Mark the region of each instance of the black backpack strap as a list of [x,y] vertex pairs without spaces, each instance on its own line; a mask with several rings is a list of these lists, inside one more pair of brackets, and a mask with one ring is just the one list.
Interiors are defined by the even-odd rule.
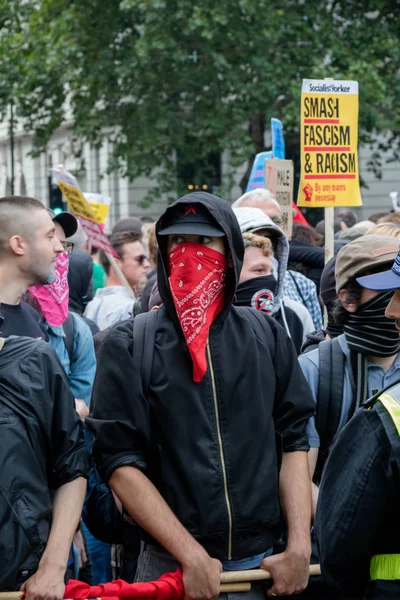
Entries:
[[250,323],[254,331],[260,331],[260,325],[263,332],[263,334],[268,333],[267,338],[267,342],[271,351],[272,356],[276,355],[275,354],[275,347],[272,343],[274,337],[267,318],[265,314],[253,308],[247,307],[235,307]]
[[341,348],[338,337],[330,340],[326,340],[320,343],[318,347],[319,355],[319,375],[318,388],[315,423],[318,434],[320,438],[320,446],[318,459],[315,474],[315,478],[319,481],[322,474],[323,467],[328,455],[330,447],[337,431],[339,426],[342,408],[345,366],[345,356]]
[[69,358],[71,364],[72,362],[73,353],[74,337],[74,320],[73,315],[70,311],[66,320],[64,321],[63,326],[64,333],[65,335],[64,342]]
[[155,341],[157,326],[158,314],[158,310],[137,314],[133,320],[133,359],[138,366],[141,375],[143,392],[147,396],[150,380],[154,354]]

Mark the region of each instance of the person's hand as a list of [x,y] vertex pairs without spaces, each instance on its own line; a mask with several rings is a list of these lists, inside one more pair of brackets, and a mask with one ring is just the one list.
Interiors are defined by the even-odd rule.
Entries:
[[84,420],[89,414],[89,409],[85,402],[81,399],[75,399],[75,408],[81,420]]
[[273,584],[271,588],[267,590],[267,596],[272,597],[282,595],[284,596],[299,593],[307,587],[309,575],[309,564],[310,554],[308,551],[298,552],[287,549],[286,552],[265,558],[261,564],[261,568],[267,570],[271,575],[273,580]]
[[77,548],[79,552],[79,569],[80,569],[86,566],[87,562],[87,556],[83,537],[82,533],[79,528],[75,534],[73,540],[73,542]]
[[219,596],[220,589],[220,576],[222,569],[222,565],[220,561],[211,558],[204,550],[193,555],[183,566],[183,581],[185,593],[184,600],[211,600]]
[[34,574],[22,585],[21,590],[25,592],[25,600],[63,600],[65,588],[64,579],[66,568],[58,565],[54,565],[42,566],[39,562],[39,567],[35,574]]

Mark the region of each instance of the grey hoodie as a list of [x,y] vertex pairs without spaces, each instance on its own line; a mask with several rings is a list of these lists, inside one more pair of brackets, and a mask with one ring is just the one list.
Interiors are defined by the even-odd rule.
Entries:
[[295,311],[302,322],[303,326],[304,338],[315,329],[310,315],[308,311],[302,304],[295,302],[284,296],[285,278],[289,254],[289,243],[287,238],[283,231],[260,209],[252,207],[242,207],[233,209],[239,223],[242,234],[257,229],[270,229],[274,230],[277,242],[274,254],[278,264],[278,269],[277,288],[274,300],[273,313],[275,316],[281,310],[282,321],[289,336],[291,336],[287,322],[285,311],[285,306]]

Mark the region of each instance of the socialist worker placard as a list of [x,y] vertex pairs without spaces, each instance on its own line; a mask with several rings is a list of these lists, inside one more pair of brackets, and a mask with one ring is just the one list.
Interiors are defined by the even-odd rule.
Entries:
[[358,206],[362,204],[359,182],[358,153],[358,81],[310,80],[303,80],[301,102],[301,177],[298,195],[298,206],[305,207]]

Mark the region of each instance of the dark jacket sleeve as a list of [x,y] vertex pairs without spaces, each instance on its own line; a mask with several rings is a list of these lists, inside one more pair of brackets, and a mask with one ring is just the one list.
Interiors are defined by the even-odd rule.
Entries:
[[290,243],[289,256],[289,262],[300,262],[307,266],[324,268],[325,257],[324,248],[316,246],[312,246],[304,243],[294,241]]
[[74,399],[69,387],[67,378],[60,362],[55,352],[51,346],[41,344],[35,351],[36,366],[30,372],[30,392],[33,404],[41,404],[38,408],[42,416],[42,422],[47,431],[48,446],[47,459],[47,475],[50,488],[55,489],[79,477],[89,477],[90,463],[89,455],[85,446],[82,423],[75,409]]
[[146,470],[150,443],[150,422],[149,405],[143,394],[140,374],[133,358],[132,319],[114,328],[109,332],[102,343],[98,357],[98,363],[93,392],[93,418],[86,418],[86,423],[94,435],[93,454],[99,473],[106,482],[116,468],[127,465]]
[[[82,519],[89,530],[95,538],[106,543],[120,544],[124,542],[124,520],[116,505],[111,489],[105,484],[101,482],[94,464],[93,463],[88,483],[86,496],[82,514]],[[92,436],[86,427],[85,429],[85,439],[88,452],[92,454]]]
[[276,432],[283,438],[283,452],[289,452],[301,450],[308,451],[309,447],[306,431],[307,422],[314,412],[314,404],[310,389],[300,367],[295,349],[292,342],[283,328],[272,319],[269,319],[270,324],[275,337],[275,348],[274,361],[276,384],[276,391],[274,407],[274,420]]
[[376,412],[360,409],[341,432],[329,456],[320,487],[315,526],[319,550],[322,573],[329,583],[340,590],[347,597],[362,596],[368,583],[369,577],[370,557],[377,553],[382,553],[379,549],[379,538],[384,536],[385,529],[385,521],[390,513],[390,490],[388,486],[390,479],[390,446]]

